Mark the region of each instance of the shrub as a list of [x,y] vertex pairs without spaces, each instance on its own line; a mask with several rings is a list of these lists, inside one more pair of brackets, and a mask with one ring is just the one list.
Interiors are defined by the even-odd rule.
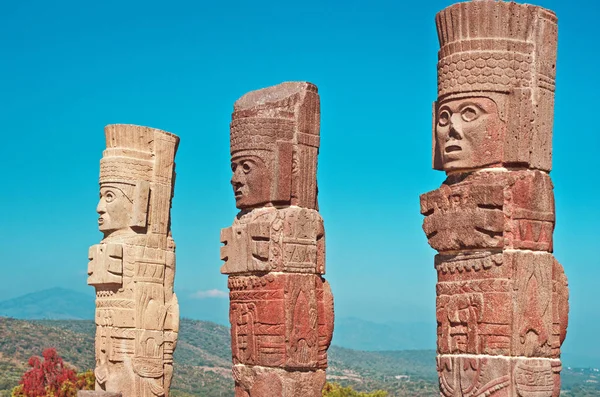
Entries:
[[69,368],[64,365],[63,359],[59,356],[54,348],[48,348],[42,352],[43,362],[38,356],[33,356],[29,359],[28,364],[31,368],[22,377],[18,386],[13,389],[11,395],[13,397],[76,397],[77,390],[93,390],[95,381],[93,371],[88,371],[81,374],[77,375],[74,370]]
[[323,390],[323,397],[387,397],[388,395],[387,391],[377,390],[369,393],[356,391],[349,386],[347,387],[343,387],[336,383],[331,383],[327,382]]

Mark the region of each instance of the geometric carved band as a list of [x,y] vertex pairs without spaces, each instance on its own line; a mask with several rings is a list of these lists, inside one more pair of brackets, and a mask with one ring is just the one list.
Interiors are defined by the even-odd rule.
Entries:
[[152,161],[123,157],[106,157],[101,159],[100,164],[100,183],[117,182],[128,183],[134,185],[139,181],[152,181]]
[[259,149],[266,150],[275,150],[277,141],[286,141],[291,142],[293,138],[295,125],[294,120],[290,120],[278,118],[241,118],[231,121],[230,137],[231,153],[243,150]]
[[455,92],[491,91],[500,92],[509,92],[511,88],[525,88],[531,86],[531,72],[533,59],[531,55],[502,51],[474,51],[472,52],[455,54],[439,61],[438,66],[438,91],[440,96]]

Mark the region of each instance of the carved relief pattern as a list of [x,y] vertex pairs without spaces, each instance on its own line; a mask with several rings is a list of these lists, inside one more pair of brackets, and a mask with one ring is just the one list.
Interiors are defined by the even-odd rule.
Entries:
[[439,374],[441,395],[447,397],[485,397],[489,396],[498,397],[554,397],[560,395],[560,380],[559,375],[561,368],[560,359],[533,359],[509,357],[483,357],[451,355],[442,355],[437,357],[437,369]]
[[225,261],[221,271],[227,274],[247,274],[251,272],[286,272],[320,274],[324,274],[324,234],[323,221],[317,211],[298,207],[292,208],[277,209],[271,207],[252,211],[235,219],[232,226],[222,230],[221,235],[221,259]]
[[173,286],[175,267],[174,243],[170,235],[170,209],[173,190],[174,158],[179,138],[169,133],[151,128],[126,125],[112,125],[105,128],[107,145],[101,162],[99,216],[99,227],[105,236],[102,242],[89,249],[88,283],[96,288],[96,390],[121,393],[125,397],[142,397],[168,396],[173,372],[173,354],[176,344],[179,325],[179,309]]
[[327,351],[333,334],[333,298],[328,283],[321,277],[325,272],[325,246],[323,221],[317,209],[316,167],[319,142],[319,99],[316,87],[309,83],[283,83],[276,86],[248,93],[235,103],[231,126],[232,183],[237,208],[241,210],[231,226],[221,231],[221,258],[224,262],[220,272],[229,275],[231,338],[236,397],[321,397],[327,363]]
[[317,275],[310,275],[285,273],[276,275],[268,274],[261,276],[231,276],[229,281],[231,308],[230,313],[233,362],[237,364],[259,365],[286,368],[327,368],[326,351],[330,337],[328,330],[326,311],[331,310],[327,305],[327,300],[324,295],[329,294],[327,282]]
[[437,272],[436,301],[438,368],[441,395],[451,397],[465,396],[524,397],[558,396],[560,391],[560,347],[565,338],[568,321],[568,287],[564,270],[552,255],[555,218],[553,187],[549,173],[551,166],[551,144],[556,53],[556,17],[552,12],[535,6],[503,2],[481,1],[455,4],[440,12],[436,20],[440,42],[438,69],[438,98],[433,110],[433,168],[447,172],[447,178],[440,188],[421,195],[421,212],[424,216],[423,229],[432,248],[436,249],[435,268]]

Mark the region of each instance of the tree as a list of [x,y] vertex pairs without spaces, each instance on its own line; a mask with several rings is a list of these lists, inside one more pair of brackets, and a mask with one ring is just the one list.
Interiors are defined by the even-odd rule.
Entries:
[[93,372],[90,371],[77,375],[74,370],[69,368],[64,365],[63,359],[59,356],[54,348],[48,348],[42,352],[43,362],[38,356],[33,356],[28,360],[28,364],[31,368],[24,374],[19,383],[12,391],[11,397],[75,397],[78,390],[92,390],[95,382]]
[[327,382],[323,390],[323,397],[387,397],[388,395],[387,391],[377,390],[369,393],[356,391],[349,386],[347,387],[343,387],[337,383],[331,383]]

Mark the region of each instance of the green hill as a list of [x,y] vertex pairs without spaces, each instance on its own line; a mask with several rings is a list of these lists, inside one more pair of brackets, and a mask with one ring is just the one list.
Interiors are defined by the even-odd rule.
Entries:
[[[381,389],[389,391],[391,397],[416,397],[439,396],[435,366],[435,351],[413,351],[364,352],[332,346],[329,356],[328,380],[363,391]],[[94,337],[95,327],[92,321],[70,320],[47,320],[27,321],[0,317],[0,397],[9,396],[10,389],[16,385],[20,377],[27,368],[26,363],[31,355],[40,355],[44,348],[55,347],[64,360],[79,371],[94,368]],[[175,356],[175,371],[172,389],[174,397],[200,396],[204,397],[233,396],[233,381],[231,377],[230,336],[227,327],[208,322],[182,319],[179,340]],[[564,396],[583,397],[600,395],[600,387],[597,382],[598,372],[593,370],[576,370],[565,367],[563,375]]]

